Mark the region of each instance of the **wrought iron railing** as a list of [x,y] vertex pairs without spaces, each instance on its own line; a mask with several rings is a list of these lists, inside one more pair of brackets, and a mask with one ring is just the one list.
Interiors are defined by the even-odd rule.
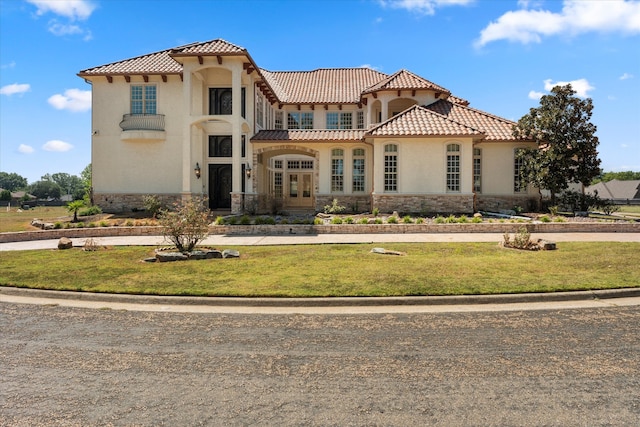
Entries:
[[160,114],[125,114],[119,125],[123,131],[136,130],[164,131],[164,115]]

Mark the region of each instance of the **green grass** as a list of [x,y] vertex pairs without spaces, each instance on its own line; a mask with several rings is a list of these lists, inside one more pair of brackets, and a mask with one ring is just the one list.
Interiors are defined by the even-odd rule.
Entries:
[[[165,263],[142,263],[142,259],[154,253],[149,247],[114,247],[94,252],[85,252],[79,249],[66,250],[0,252],[0,285],[62,290],[169,295],[274,297],[383,296],[483,294],[601,289],[640,286],[640,243],[561,243],[556,251],[527,252],[501,248],[495,243],[370,244],[342,245],[304,245],[269,247],[259,246],[234,248],[241,252],[241,258]],[[369,252],[376,246],[406,253],[406,256],[375,255]]]
[[16,207],[12,206],[8,212],[6,207],[0,207],[0,232],[32,231],[37,229],[30,225],[31,221],[35,218],[41,219],[47,222],[55,223],[60,218],[68,218],[70,215],[66,207],[38,207],[20,212],[18,212]]

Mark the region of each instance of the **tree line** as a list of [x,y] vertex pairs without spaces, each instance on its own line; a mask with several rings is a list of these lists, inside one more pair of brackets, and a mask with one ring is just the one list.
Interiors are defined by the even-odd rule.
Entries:
[[79,176],[61,172],[43,175],[41,179],[30,184],[26,178],[16,173],[11,173],[0,171],[0,200],[11,200],[11,192],[23,191],[27,193],[26,198],[29,194],[39,199],[59,199],[65,195],[69,195],[74,200],[81,200],[87,198],[90,192],[91,186],[91,164],[88,164]]

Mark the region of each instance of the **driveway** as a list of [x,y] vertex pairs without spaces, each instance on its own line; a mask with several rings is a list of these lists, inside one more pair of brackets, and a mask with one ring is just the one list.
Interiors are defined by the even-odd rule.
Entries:
[[636,425],[640,415],[640,310],[639,306],[525,311],[457,313],[267,314],[144,312],[8,303],[0,303],[0,425],[25,426],[51,425],[68,426],[105,425],[127,426],[258,425],[383,425],[400,426],[421,425],[617,426]]

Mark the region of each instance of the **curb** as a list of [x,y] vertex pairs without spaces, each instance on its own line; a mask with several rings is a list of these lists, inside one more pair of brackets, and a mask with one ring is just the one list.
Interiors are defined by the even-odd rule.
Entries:
[[435,296],[395,297],[363,297],[299,298],[252,298],[230,297],[195,297],[116,294],[43,290],[0,286],[0,295],[7,295],[24,297],[121,303],[164,305],[246,307],[349,307],[384,306],[420,306],[501,304],[547,302],[578,301],[619,298],[640,297],[640,288],[628,288],[603,290],[513,294],[485,295]]

